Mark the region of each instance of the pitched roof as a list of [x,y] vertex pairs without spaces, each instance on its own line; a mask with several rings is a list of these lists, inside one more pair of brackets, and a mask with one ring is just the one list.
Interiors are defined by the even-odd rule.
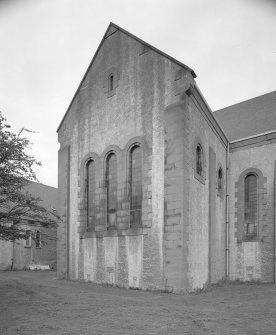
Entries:
[[216,119],[226,134],[229,141],[233,141],[239,139],[248,137],[276,130],[276,91],[260,96],[256,97],[216,111],[214,113]]
[[31,182],[31,183],[27,185],[24,189],[25,191],[29,193],[34,197],[38,197],[42,200],[40,204],[43,207],[50,211],[54,208],[55,209],[57,209],[57,188],[52,187],[44,184],[35,182]]
[[118,31],[120,31],[144,45],[152,50],[168,59],[182,67],[190,71],[194,78],[196,78],[196,75],[194,71],[186,65],[184,64],[172,57],[160,50],[156,48],[139,38],[120,27],[115,24],[111,22],[110,23],[92,59],[74,95],[59,126],[58,127],[57,132],[58,132],[67,114],[70,109],[77,94],[80,89],[82,84],[86,77],[103,43],[105,39],[114,33]]

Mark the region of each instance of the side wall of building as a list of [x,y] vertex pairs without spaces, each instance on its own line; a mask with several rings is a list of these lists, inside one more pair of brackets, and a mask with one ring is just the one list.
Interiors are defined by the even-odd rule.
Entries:
[[[20,270],[28,268],[30,264],[37,265],[48,265],[52,269],[56,269],[57,259],[57,246],[56,231],[54,228],[53,230],[41,227],[38,228],[41,233],[41,238],[42,244],[37,248],[34,240],[31,241],[31,245],[27,245],[26,240],[17,240],[13,242],[8,241],[0,240],[0,270]],[[32,226],[28,226],[24,225],[24,229],[33,230],[35,235],[36,228]]]
[[[165,220],[164,249],[165,259],[164,272],[167,289],[177,291],[191,291],[198,288],[202,288],[207,283],[213,283],[225,277],[225,185],[226,163],[226,141],[225,137],[220,138],[218,131],[209,118],[205,103],[199,95],[193,90],[195,94],[182,95],[182,101],[167,107],[165,123],[166,134],[165,153]],[[196,148],[199,143],[203,152],[202,162],[202,175],[198,176],[196,172]],[[219,167],[223,171],[223,189],[218,192],[217,177]]]
[[[275,187],[274,189],[275,177],[276,144],[275,138],[268,141],[264,140],[260,142],[255,139],[233,144],[230,156],[230,261],[230,279],[251,280],[258,280],[266,282],[270,282],[274,280],[275,265],[275,202],[274,198],[275,194]],[[245,179],[248,174],[257,175],[257,229],[256,234],[247,235],[245,231],[245,221],[246,209],[244,204],[245,200]]]
[[2,240],[0,240],[0,270],[10,270],[12,265],[13,249],[13,243],[8,241]]

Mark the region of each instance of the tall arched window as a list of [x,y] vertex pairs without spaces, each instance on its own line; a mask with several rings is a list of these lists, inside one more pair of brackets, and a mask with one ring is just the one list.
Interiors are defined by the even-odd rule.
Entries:
[[130,170],[129,172],[130,182],[130,227],[138,226],[141,225],[142,198],[142,151],[140,146],[136,145],[131,149],[130,154],[129,166]]
[[42,246],[41,236],[41,232],[38,230],[36,231],[35,240],[36,248],[41,248]]
[[196,173],[201,176],[202,176],[202,149],[200,145],[198,144],[196,148]]
[[222,190],[223,186],[222,185],[222,176],[223,178],[222,172],[222,168],[220,167],[218,171],[218,191]]
[[95,181],[95,163],[93,160],[89,160],[89,161],[86,166],[86,191],[87,211],[87,226],[88,230],[94,230],[95,228],[95,186],[96,188]]
[[257,176],[254,174],[250,173],[245,177],[244,184],[244,235],[249,237],[256,236],[257,234],[258,212],[258,199],[257,180]]
[[110,153],[107,158],[106,161],[106,177],[107,199],[107,226],[108,228],[117,226],[116,225],[116,221],[117,201],[117,161],[115,153]]
[[32,232],[31,230],[27,230],[26,232],[27,238],[25,242],[25,247],[32,247]]

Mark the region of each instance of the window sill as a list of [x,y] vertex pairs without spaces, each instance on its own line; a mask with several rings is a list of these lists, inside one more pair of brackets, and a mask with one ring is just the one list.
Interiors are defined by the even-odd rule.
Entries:
[[88,238],[95,238],[112,237],[131,236],[144,235],[148,235],[148,229],[150,228],[140,227],[138,228],[131,228],[124,230],[119,230],[115,229],[102,231],[89,231],[82,233],[80,233],[80,237],[81,239]]
[[205,184],[205,178],[201,175],[200,175],[195,172],[194,174],[194,178],[201,182],[204,186]]
[[32,246],[23,246],[26,248],[32,248]]
[[263,240],[258,237],[242,237],[242,239],[238,240],[238,243],[243,243],[250,242],[248,243],[253,242],[263,242],[261,241]]
[[116,93],[116,88],[112,89],[114,90],[109,90],[107,93],[107,98],[109,98],[115,95]]

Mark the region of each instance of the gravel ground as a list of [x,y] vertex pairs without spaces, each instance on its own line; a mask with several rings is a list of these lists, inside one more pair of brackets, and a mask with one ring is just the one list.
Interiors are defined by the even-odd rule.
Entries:
[[57,279],[55,272],[39,272],[16,271],[12,272],[0,272],[0,335],[18,334],[65,335],[101,335],[110,334],[114,335],[135,334],[139,335],[168,334],[191,334],[195,335],[200,334],[251,334],[276,334],[276,286],[272,284],[224,284],[220,286],[215,286],[199,294],[179,295],[106,287],[90,283],[69,282]]

